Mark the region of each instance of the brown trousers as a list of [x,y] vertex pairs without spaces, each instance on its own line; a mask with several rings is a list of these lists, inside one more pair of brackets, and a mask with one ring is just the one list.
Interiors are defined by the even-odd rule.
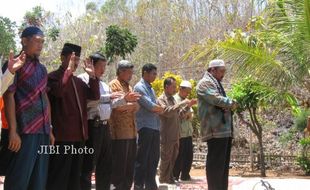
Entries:
[[179,141],[174,142],[164,143],[160,145],[160,168],[159,166],[160,174],[159,179],[160,183],[169,183],[173,181],[173,171],[174,165],[178,155],[179,147]]

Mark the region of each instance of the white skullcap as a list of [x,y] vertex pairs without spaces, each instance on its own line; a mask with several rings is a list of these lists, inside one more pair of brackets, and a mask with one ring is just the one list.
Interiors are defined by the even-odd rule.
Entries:
[[192,86],[190,82],[185,80],[183,80],[180,85],[182,87],[188,88],[192,88]]
[[208,68],[219,67],[225,67],[225,64],[223,60],[219,59],[215,59],[215,60],[210,61]]

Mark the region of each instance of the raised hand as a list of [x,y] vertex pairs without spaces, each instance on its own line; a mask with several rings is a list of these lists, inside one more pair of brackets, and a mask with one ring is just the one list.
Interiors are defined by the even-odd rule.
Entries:
[[71,70],[69,71],[74,72],[76,69],[76,65],[75,67],[76,58],[75,53],[74,51],[71,55],[70,60],[68,65],[67,70]]
[[89,73],[87,74],[91,77],[95,77],[95,71],[93,63],[88,57],[85,61],[84,59],[84,64],[83,68],[86,73]]
[[8,65],[8,70],[13,74],[20,68],[23,66],[26,60],[26,55],[24,51],[22,51],[20,55],[18,57],[14,58],[14,54],[12,50],[11,50],[9,54]]

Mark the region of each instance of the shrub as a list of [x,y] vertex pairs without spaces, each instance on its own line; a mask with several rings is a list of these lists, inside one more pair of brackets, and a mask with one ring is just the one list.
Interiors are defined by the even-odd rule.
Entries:
[[309,115],[310,117],[310,109],[304,109],[296,115],[294,119],[294,124],[295,128],[299,130],[299,131],[303,131],[306,128],[307,124],[307,119]]
[[297,162],[298,164],[305,173],[305,175],[310,175],[310,157],[309,153],[310,149],[310,137],[306,137],[308,138],[301,139],[300,142],[299,142],[302,147],[302,151],[301,155],[297,157]]

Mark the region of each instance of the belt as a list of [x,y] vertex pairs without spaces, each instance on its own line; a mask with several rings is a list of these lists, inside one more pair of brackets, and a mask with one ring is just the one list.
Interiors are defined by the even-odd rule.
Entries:
[[108,120],[100,120],[100,123],[104,125],[107,125],[108,124]]
[[[108,120],[99,120],[99,124],[106,125],[108,124]],[[96,122],[96,120],[94,119],[89,119],[90,122]]]

